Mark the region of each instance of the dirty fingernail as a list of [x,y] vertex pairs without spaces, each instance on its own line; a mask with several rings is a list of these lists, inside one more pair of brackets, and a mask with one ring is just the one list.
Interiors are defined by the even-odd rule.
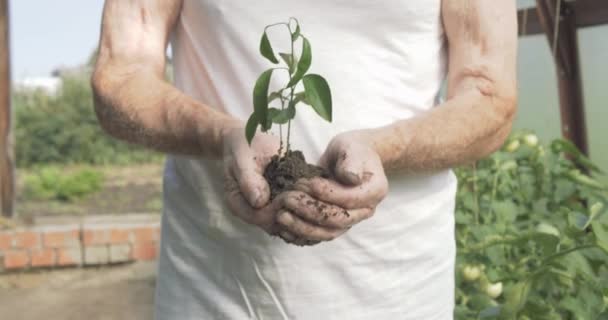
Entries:
[[287,212],[283,212],[281,213],[280,213],[277,219],[277,220],[280,224],[287,225],[291,224],[293,222],[293,218],[291,214]]
[[290,233],[286,231],[281,231],[280,233],[280,237],[284,239],[289,241],[293,241],[295,240],[295,236],[294,236]]
[[346,177],[349,181],[350,182],[355,184],[359,184],[360,183],[360,179],[359,176],[352,172],[347,171],[346,173]]

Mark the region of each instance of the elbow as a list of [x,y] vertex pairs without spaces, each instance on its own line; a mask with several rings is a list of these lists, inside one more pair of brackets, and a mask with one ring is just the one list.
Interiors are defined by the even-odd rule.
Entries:
[[93,94],[93,100],[94,110],[101,128],[108,134],[119,139],[120,135],[116,121],[116,114],[119,113],[117,109],[119,104],[118,102],[119,84],[117,84],[117,79],[112,79],[108,70],[102,66],[98,65],[94,70],[90,80],[90,82]]
[[515,94],[510,95],[504,95],[500,97],[495,97],[493,105],[495,121],[495,127],[492,134],[488,137],[487,143],[484,149],[483,156],[485,157],[499,150],[507,140],[511,132],[517,111],[517,98]]

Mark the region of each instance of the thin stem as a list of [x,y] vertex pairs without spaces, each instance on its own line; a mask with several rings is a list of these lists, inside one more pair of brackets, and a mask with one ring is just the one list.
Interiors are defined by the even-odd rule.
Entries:
[[474,216],[474,220],[476,225],[479,225],[479,202],[478,198],[477,177],[477,163],[473,163],[473,194],[475,206]]
[[[282,126],[280,123],[279,127],[280,141],[280,147],[278,152],[279,156],[281,156],[283,148],[283,143],[284,145],[283,138],[283,133]],[[280,97],[281,103],[281,110],[285,109],[284,108],[284,100],[281,93]]]
[[566,255],[573,252],[586,249],[592,248],[596,248],[597,246],[598,245],[589,244],[587,245],[583,245],[569,249],[561,251],[549,256],[543,260],[542,260],[541,264],[544,265],[558,258]]
[[276,26],[280,25],[284,25],[288,27],[289,29],[289,23],[281,22],[277,23],[276,23],[268,25],[264,28],[264,32],[265,31],[270,28]]
[[[288,120],[287,135],[287,141],[286,152],[289,152],[291,147],[290,144],[291,121],[291,119]],[[290,88],[289,104],[291,104],[294,98],[294,93],[295,85]],[[291,56],[293,60],[294,54],[294,41],[291,41]],[[289,78],[290,78],[289,82],[291,82],[292,76],[290,73]],[[288,27],[291,35],[291,29],[288,23]],[[291,17],[290,20],[291,22]],[[297,19],[296,22],[297,24]]]

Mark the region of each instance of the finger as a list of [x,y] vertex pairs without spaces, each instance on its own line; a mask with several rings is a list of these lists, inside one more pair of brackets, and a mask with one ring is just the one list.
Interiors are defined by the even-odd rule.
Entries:
[[269,210],[255,210],[243,196],[236,180],[231,176],[227,176],[225,180],[225,193],[227,205],[233,215],[250,224],[259,226],[271,234],[275,234],[273,216]]
[[287,193],[284,203],[284,207],[289,210],[292,214],[305,221],[317,225],[335,229],[343,229],[348,228],[355,224],[372,216],[375,211],[371,208],[360,208],[347,210],[341,207],[323,202],[316,199],[305,193],[297,191],[293,191]]
[[314,241],[329,241],[334,239],[346,231],[345,229],[340,229],[330,228],[314,225],[301,219],[287,211],[283,210],[279,212],[277,219],[277,223],[285,230],[298,237]]
[[360,185],[363,181],[364,177],[364,165],[362,161],[356,158],[354,153],[347,154],[346,152],[341,152],[343,153],[339,154],[335,162],[334,167],[330,169],[334,174],[337,181],[351,186]]
[[382,175],[370,175],[367,181],[360,185],[356,186],[350,186],[341,184],[335,181],[323,178],[317,177],[310,179],[300,179],[294,186],[295,190],[301,191],[308,194],[313,197],[324,202],[333,204],[346,209],[367,208],[375,207],[384,197],[388,190],[388,184],[385,177],[379,177]]
[[260,208],[268,203],[270,196],[270,189],[267,182],[263,176],[261,170],[258,166],[256,160],[251,157],[249,153],[244,156],[235,158],[231,167],[231,172],[238,184],[242,194],[252,207],[256,208]]

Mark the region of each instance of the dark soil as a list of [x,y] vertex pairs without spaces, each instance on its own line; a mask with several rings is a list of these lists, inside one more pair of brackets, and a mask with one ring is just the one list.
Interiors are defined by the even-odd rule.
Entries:
[[264,174],[265,179],[268,181],[271,191],[271,199],[273,199],[282,192],[292,190],[293,190],[295,182],[303,177],[307,179],[320,176],[326,178],[330,177],[329,173],[324,168],[307,163],[301,151],[294,150],[296,151],[288,151],[282,158],[277,155],[272,157],[271,161],[266,168]]

